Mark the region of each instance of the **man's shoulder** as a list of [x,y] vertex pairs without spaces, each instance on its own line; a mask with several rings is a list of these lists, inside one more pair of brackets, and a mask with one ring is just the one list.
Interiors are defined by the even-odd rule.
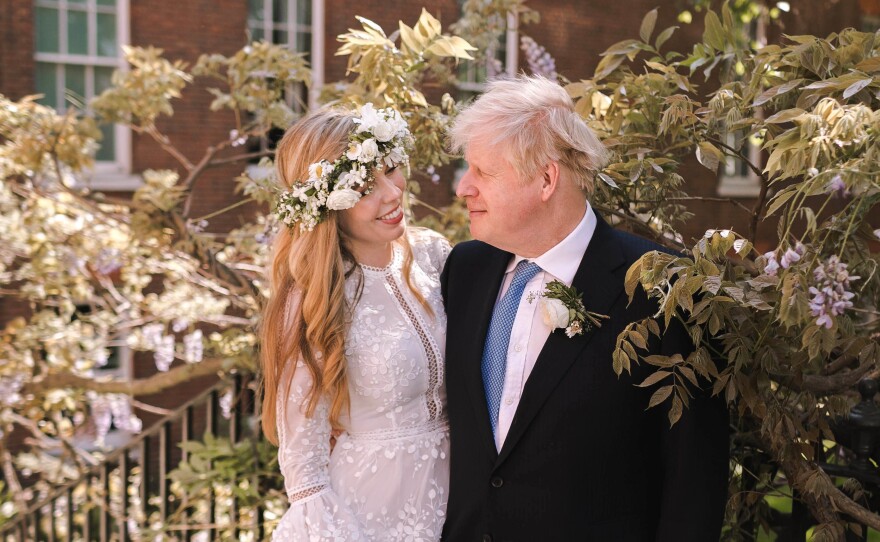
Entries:
[[615,245],[620,248],[625,258],[629,263],[633,263],[646,253],[656,251],[674,255],[681,255],[673,250],[656,242],[632,233],[609,227],[609,235],[613,236],[615,240]]
[[454,246],[450,255],[450,259],[454,258],[458,261],[477,261],[497,255],[503,251],[484,242],[476,240],[472,240],[458,243]]

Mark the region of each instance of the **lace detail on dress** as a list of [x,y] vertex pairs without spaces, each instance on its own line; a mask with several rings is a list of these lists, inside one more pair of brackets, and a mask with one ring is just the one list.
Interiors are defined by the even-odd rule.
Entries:
[[386,281],[404,312],[406,317],[414,328],[420,339],[428,360],[428,392],[425,397],[430,420],[436,420],[442,412],[442,407],[439,395],[439,388],[441,379],[440,372],[439,356],[433,340],[425,330],[424,325],[403,296],[396,282],[392,276],[386,276]]
[[327,489],[327,486],[322,484],[318,486],[314,486],[288,495],[288,500],[292,503],[303,500],[307,498],[318,494],[322,492]]

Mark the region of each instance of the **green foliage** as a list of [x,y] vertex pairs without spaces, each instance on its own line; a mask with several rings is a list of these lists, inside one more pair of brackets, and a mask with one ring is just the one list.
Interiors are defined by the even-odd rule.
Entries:
[[285,92],[298,82],[310,86],[310,72],[303,54],[292,52],[285,48],[258,40],[244,47],[229,58],[218,54],[202,55],[193,71],[193,75],[211,77],[228,88],[208,88],[209,92],[216,97],[211,106],[211,110],[231,109],[235,114],[237,131],[240,137],[252,132],[258,134],[274,127],[286,129],[295,118],[294,112],[285,101]]
[[116,122],[144,128],[153,125],[160,115],[173,116],[172,100],[180,98],[181,92],[192,80],[192,76],[185,71],[187,65],[181,61],[171,62],[161,57],[163,50],[151,47],[146,48],[123,46],[126,60],[131,66],[131,70],[114,72],[111,87],[107,89],[91,103],[91,108],[107,122]]
[[[763,461],[773,461],[815,512],[826,499],[853,504],[812,461],[820,460],[817,443],[833,437],[828,420],[846,414],[853,401],[853,387],[860,377],[878,369],[878,258],[871,250],[879,232],[869,222],[878,201],[877,136],[880,132],[879,61],[877,36],[848,29],[827,37],[791,36],[784,43],[754,50],[743,35],[740,18],[725,4],[720,15],[707,10],[703,40],[688,54],[661,51],[673,28],[667,28],[652,41],[656,13],[651,11],[642,22],[639,39],[624,40],[607,49],[592,78],[568,86],[578,108],[614,152],[614,161],[599,175],[596,206],[608,210],[616,221],[685,252],[679,257],[655,252],[642,257],[627,273],[626,286],[630,297],[640,288],[659,303],[656,318],[632,324],[618,337],[613,363],[618,375],[640,362],[657,368],[641,385],[654,390],[648,407],[667,408],[671,424],[677,422],[698,387],[722,396],[735,408],[738,433],[749,437],[751,447],[734,455],[741,466],[760,453]],[[752,228],[747,232],[711,229],[691,247],[685,247],[674,228],[685,212],[684,202],[701,200],[687,196],[676,171],[691,155],[712,172],[732,157],[746,162],[762,186],[756,207],[745,210]],[[698,347],[690,356],[643,356],[645,344],[675,319],[685,325]],[[764,519],[745,510],[758,500],[735,499],[731,532]],[[775,223],[778,237],[772,251],[762,254],[753,247],[758,227]],[[774,485],[743,472],[738,490],[763,495],[774,492]],[[752,140],[767,152],[766,164],[753,163],[742,146]],[[842,524],[831,515],[816,529],[816,536],[834,536]],[[708,87],[698,91],[694,78],[702,75]]]
[[77,172],[92,166],[100,134],[93,120],[87,117],[78,119],[74,111],[61,115],[50,108],[37,104],[33,95],[14,102],[0,95],[0,162],[4,179],[16,175],[32,176],[37,172],[52,169],[57,176],[63,175],[58,169],[62,163],[67,171]]
[[445,74],[445,59],[469,59],[474,47],[460,37],[443,34],[440,22],[424,9],[413,28],[399,22],[399,47],[378,25],[367,19],[358,17],[363,29],[349,29],[348,33],[338,36],[342,45],[336,55],[348,55],[348,73],[356,74],[354,81],[343,87],[343,95],[324,95],[326,99],[333,98],[358,104],[372,102],[378,107],[393,106],[405,115],[415,139],[415,145],[411,156],[414,167],[424,169],[431,165],[440,165],[449,161],[443,137],[455,110],[454,101],[445,94],[439,106],[428,103],[418,86],[427,78]]

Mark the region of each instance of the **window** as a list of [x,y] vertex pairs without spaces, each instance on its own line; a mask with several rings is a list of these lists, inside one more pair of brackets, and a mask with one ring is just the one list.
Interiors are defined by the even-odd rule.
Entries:
[[[323,0],[248,0],[248,10],[247,31],[252,41],[263,41],[287,47],[296,52],[307,54],[312,71],[312,90],[310,94],[303,84],[291,85],[287,90],[287,102],[296,113],[303,113],[307,105],[312,106],[316,105],[317,94],[323,84]],[[283,130],[275,129],[260,140],[250,151],[256,151],[273,149],[283,134]],[[260,167],[254,162],[247,167],[248,174],[253,178],[262,178],[271,174],[271,169]]]
[[[270,43],[285,46],[296,52],[308,54],[313,71],[323,71],[323,66],[319,66],[312,53],[316,48],[313,33],[313,0],[248,0],[248,32],[252,41],[264,40]],[[301,84],[289,90],[289,103],[295,111],[302,111],[309,100],[306,90]],[[323,2],[315,2],[315,8],[323,7],[316,5]]]
[[[493,50],[488,51],[482,62],[466,61],[459,63],[457,88],[458,102],[468,102],[484,91],[486,82],[500,74],[515,75],[518,70],[519,36],[517,25],[517,15],[510,13],[507,17],[505,33],[501,36]],[[462,159],[457,162],[453,175],[452,188],[453,192],[457,189],[458,183],[467,170],[467,163]],[[459,7],[464,3],[460,0]]]
[[[35,81],[36,91],[44,95],[40,102],[62,112],[72,107],[89,115],[88,103],[110,85],[113,70],[126,68],[120,45],[128,42],[128,0],[35,0],[35,24],[36,28],[35,51],[36,68]],[[130,170],[130,130],[121,125],[101,125],[103,139],[96,157],[96,164],[90,183],[105,181],[100,188],[121,190],[130,189],[131,178],[126,176]]]
[[[720,169],[720,178],[717,191],[719,196],[728,197],[758,197],[761,187],[759,178],[743,159],[728,156]],[[731,148],[739,149],[749,162],[762,168],[761,143],[758,138],[753,137],[743,140],[743,134],[738,132],[729,132],[725,138],[725,143]],[[756,49],[767,45],[766,35],[768,22],[766,14],[753,19],[745,25],[745,30]],[[760,116],[761,112],[759,108],[756,114]]]
[[[718,186],[718,195],[725,197],[757,197],[760,191],[760,179],[743,159],[727,156],[720,170],[720,182]],[[727,133],[725,144],[732,148],[739,149],[748,159],[751,163],[760,166],[762,158],[761,151],[761,143],[753,138],[742,140],[742,133]]]
[[508,13],[505,33],[500,37],[495,47],[488,51],[484,60],[479,63],[467,61],[459,63],[458,81],[459,100],[466,100],[482,92],[485,87],[485,83],[500,74],[515,75],[518,69],[519,40],[516,15]]

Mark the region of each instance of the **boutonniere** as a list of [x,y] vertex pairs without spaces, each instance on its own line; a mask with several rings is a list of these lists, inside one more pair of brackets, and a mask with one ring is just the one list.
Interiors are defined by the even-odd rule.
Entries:
[[573,287],[568,286],[557,280],[553,280],[546,285],[545,291],[538,293],[530,293],[528,297],[529,302],[539,299],[539,308],[544,322],[553,330],[563,328],[566,334],[570,338],[590,330],[594,327],[601,327],[601,320],[610,317],[586,310],[582,300],[582,295]]

